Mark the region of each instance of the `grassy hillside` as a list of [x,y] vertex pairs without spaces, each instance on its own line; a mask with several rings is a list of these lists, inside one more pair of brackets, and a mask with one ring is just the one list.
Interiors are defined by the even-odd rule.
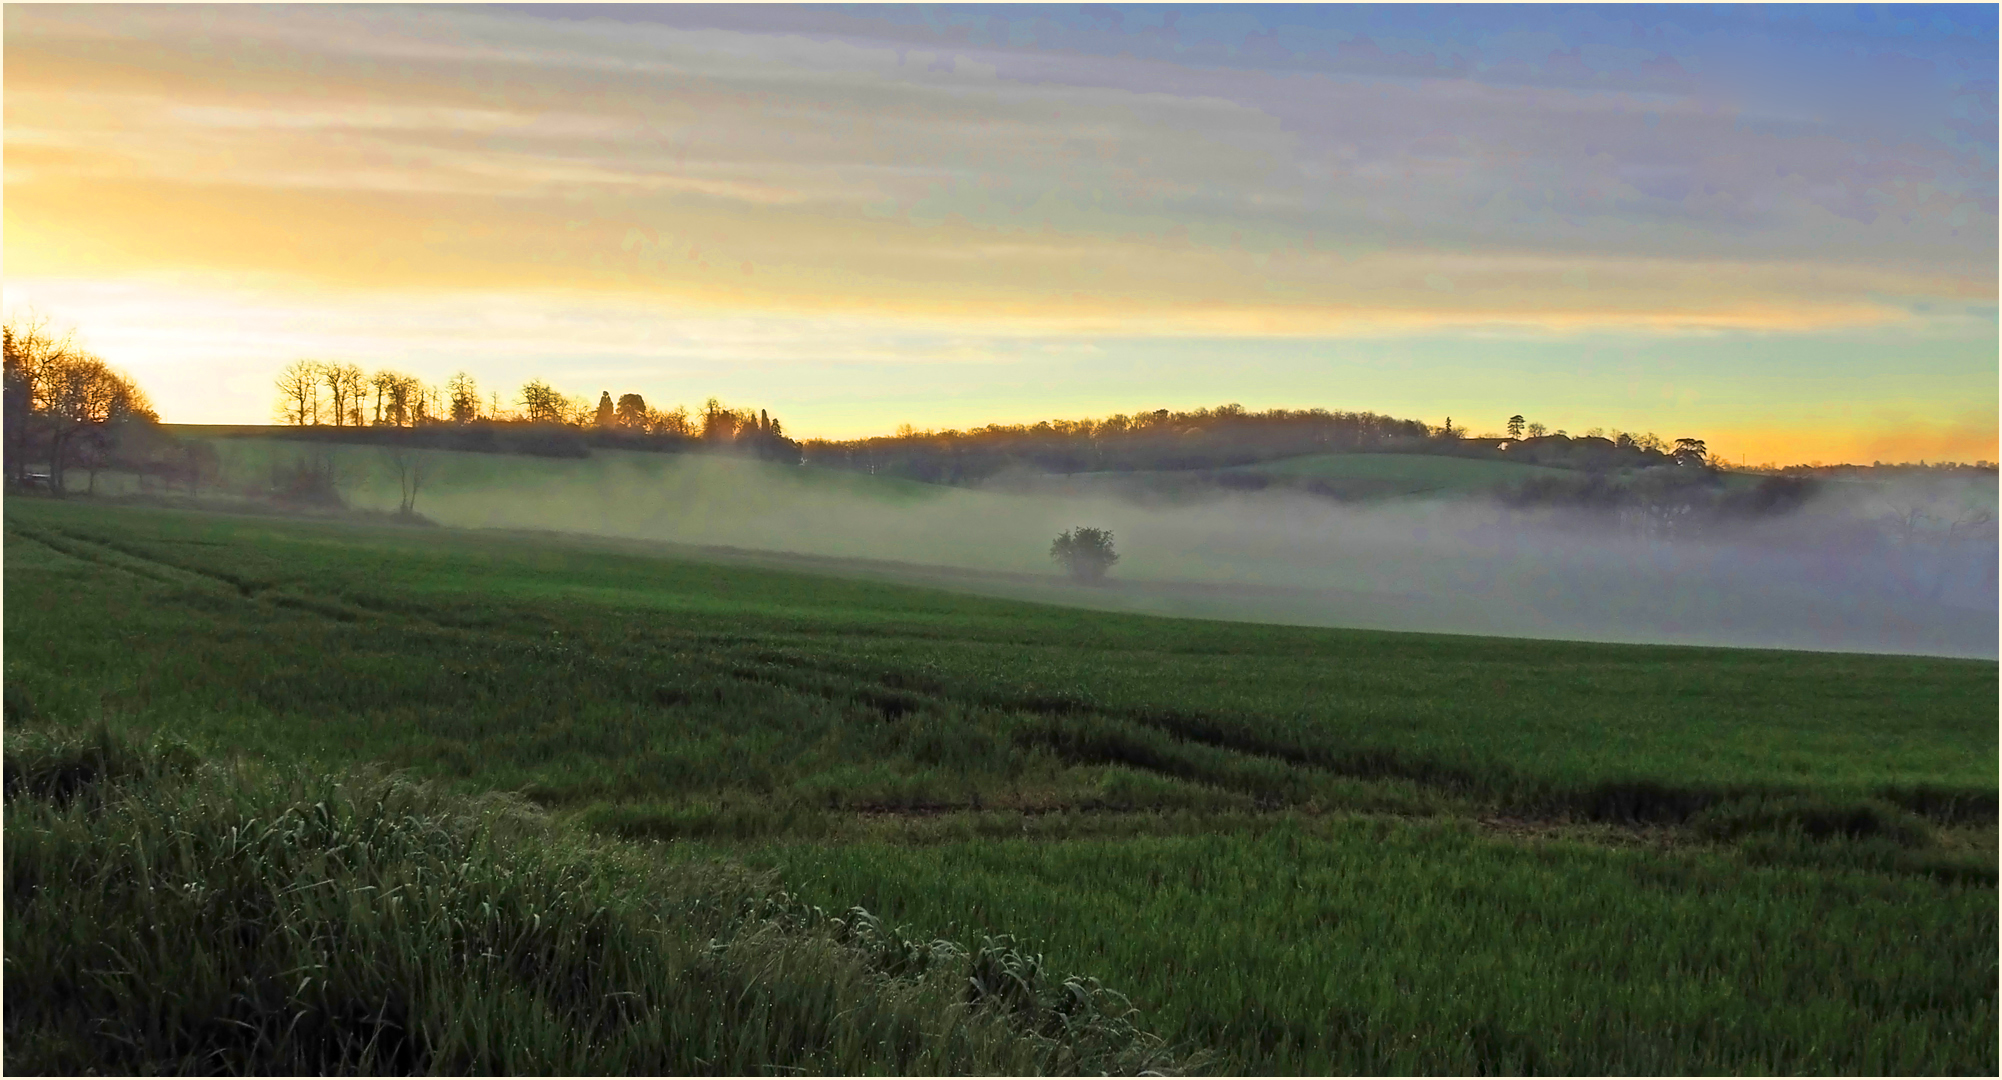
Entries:
[[[1736,547],[1698,542],[1664,546],[1610,526],[1556,527],[1473,500],[1428,497],[1345,504],[1280,487],[1248,492],[1216,488],[1189,500],[1048,489],[1018,491],[953,488],[710,454],[658,454],[601,450],[588,460],[430,451],[416,511],[446,526],[557,532],[798,556],[822,569],[1010,597],[1142,613],[1300,624],[1589,640],[1763,646],[1993,657],[1996,629],[1992,586],[1979,596],[1979,553],[1920,546],[1903,559],[1815,546],[1850,523],[1774,522],[1774,539]],[[397,507],[403,494],[390,459],[380,448],[264,439],[222,439],[224,483],[207,494],[270,493],[273,475],[304,466],[329,469],[349,506],[382,514]],[[1082,523],[1114,531],[1122,558],[1105,588],[1074,588],[1057,575],[1047,555],[1052,537]],[[1356,454],[1357,467],[1408,473],[1406,486],[1436,482],[1444,469],[1478,477],[1497,462]]]
[[[661,454],[598,448],[584,459],[431,451],[434,466],[426,483],[449,503],[459,491],[531,490],[606,485],[607,477],[679,497],[697,496],[716,484],[740,487],[760,502],[780,501],[805,491],[825,491],[898,503],[945,496],[953,488],[836,469],[782,466],[731,456]],[[1038,489],[1089,494],[1101,489],[1169,494],[1217,490],[1219,478],[1256,477],[1283,485],[1311,482],[1318,493],[1358,500],[1424,495],[1452,497],[1489,491],[1536,476],[1573,476],[1572,471],[1523,463],[1420,454],[1317,454],[1225,469],[1178,472],[1083,473],[1047,479]],[[221,455],[225,489],[263,485],[272,470],[317,452],[331,452],[339,461],[344,491],[363,506],[394,508],[400,492],[395,472],[380,448],[254,436],[254,429],[179,427],[183,435],[211,440]]]
[[[705,493],[712,488],[741,488],[754,499],[774,502],[801,491],[827,491],[896,503],[939,495],[938,486],[836,470],[782,466],[745,457],[710,454],[670,454],[598,448],[586,459],[436,450],[425,451],[427,496],[420,493],[421,503],[441,495],[448,499],[466,493],[489,496],[498,491],[546,491],[621,484],[656,492],[667,501]],[[368,507],[396,507],[400,494],[398,473],[389,456],[379,447],[276,438],[236,437],[213,439],[221,461],[224,488],[258,487],[274,470],[320,454],[333,459],[343,494]]]
[[1531,464],[1436,455],[1400,454],[1316,454],[1230,469],[1223,472],[1262,476],[1281,481],[1315,481],[1328,491],[1338,491],[1351,498],[1413,496],[1417,495],[1448,496],[1490,491],[1537,476],[1571,476],[1573,471]]
[[1199,501],[1238,491],[1272,488],[1295,490],[1354,504],[1413,497],[1454,498],[1491,492],[1537,476],[1578,476],[1572,471],[1523,463],[1426,454],[1370,453],[1332,453],[1300,456],[1219,469],[1083,472],[1064,475],[1007,475],[987,485],[998,490],[1077,496],[1093,495],[1162,500]]
[[1994,1071],[1996,666],[1993,662],[1508,641],[1148,619],[677,558],[535,536],[314,523],[13,500],[6,507],[6,681],[10,718],[57,731],[88,724],[327,771],[378,761],[471,793],[517,791],[566,822],[632,841],[668,840],[667,865],[719,856],[775,869],[802,900],[832,908],[854,903],[975,952],[984,936],[1015,934],[1061,970],[1086,971],[1128,992],[1169,1042],[1214,1050],[1229,1071]]

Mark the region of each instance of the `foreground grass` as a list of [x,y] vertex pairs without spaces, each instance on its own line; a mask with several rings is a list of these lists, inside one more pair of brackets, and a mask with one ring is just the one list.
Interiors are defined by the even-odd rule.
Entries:
[[857,902],[977,951],[985,935],[1027,935],[1057,963],[1130,989],[1169,1039],[1214,1049],[1230,1071],[1994,1071],[1996,665],[1985,662],[1506,641],[1148,620],[673,559],[551,539],[8,502],[6,668],[9,722],[60,728],[96,722],[332,771],[382,761],[472,792],[508,789],[599,832],[758,861],[826,908]]
[[1055,980],[1006,940],[967,953],[946,942],[911,940],[857,909],[835,919],[726,864],[667,863],[632,848],[578,838],[513,800],[451,798],[393,776],[324,775],[201,763],[185,750],[147,751],[114,734],[10,733],[6,759],[5,1065],[10,1073],[459,1073],[482,1074],[1026,1073],[1173,1070],[1182,1062],[1134,1024],[1125,1001],[1088,979]]
[[1032,926],[1058,964],[1119,973],[1122,986],[1164,1032],[1227,1051],[1240,1072],[1322,1074],[1986,1074],[1995,1071],[1996,906],[1994,889],[1839,868],[1762,865],[1733,853],[1555,843],[1510,844],[1453,824],[1349,820],[1289,824],[1257,832],[1040,842],[994,838],[933,844],[775,845],[756,855],[810,898],[850,897],[887,917],[933,927]]

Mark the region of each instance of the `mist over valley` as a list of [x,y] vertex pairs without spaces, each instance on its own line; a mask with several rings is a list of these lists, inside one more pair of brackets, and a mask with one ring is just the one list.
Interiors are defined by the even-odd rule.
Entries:
[[[809,558],[824,570],[1077,606],[1196,617],[1359,628],[1603,641],[1995,657],[1997,648],[1993,473],[1795,482],[1788,506],[1688,525],[1659,510],[1521,504],[1522,482],[1561,470],[1421,455],[1334,455],[1335,466],[1360,477],[1363,496],[1345,500],[1280,482],[1249,491],[1189,472],[1053,474],[1013,471],[961,488],[720,454],[653,454],[595,448],[586,459],[425,451],[417,512],[443,526],[538,531]],[[379,447],[220,438],[222,488],[257,489],[271,472],[311,462],[332,470],[344,498],[359,510],[395,510],[401,493],[391,461]],[[1069,583],[1047,556],[1052,536],[1080,523],[1112,530],[1122,559],[1103,584]],[[1302,468],[1282,459],[1259,467],[1280,480]],[[1330,456],[1304,460],[1327,488]],[[1762,478],[1734,475],[1732,484],[1750,491]]]

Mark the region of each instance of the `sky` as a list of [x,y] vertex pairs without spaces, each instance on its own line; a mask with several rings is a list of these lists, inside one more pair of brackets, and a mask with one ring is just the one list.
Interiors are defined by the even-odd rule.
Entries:
[[48,316],[140,382],[169,422],[267,423],[278,369],[301,357],[399,369],[438,383],[462,369],[505,400],[535,377],[578,397],[641,392],[653,406],[723,401],[767,409],[803,438],[1217,405],[1370,410],[1484,432],[1516,413],[1576,435],[1594,427],[1700,438],[1732,462],[1997,459],[1997,7],[1886,6],[864,7],[7,5],[4,12],[4,307]]

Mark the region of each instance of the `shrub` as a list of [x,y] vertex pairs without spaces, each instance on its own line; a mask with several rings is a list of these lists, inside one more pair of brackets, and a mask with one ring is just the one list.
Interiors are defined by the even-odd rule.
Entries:
[[1086,526],[1079,526],[1061,534],[1053,541],[1050,551],[1052,560],[1064,566],[1073,578],[1085,582],[1100,581],[1119,557],[1113,547],[1113,535],[1110,531]]

